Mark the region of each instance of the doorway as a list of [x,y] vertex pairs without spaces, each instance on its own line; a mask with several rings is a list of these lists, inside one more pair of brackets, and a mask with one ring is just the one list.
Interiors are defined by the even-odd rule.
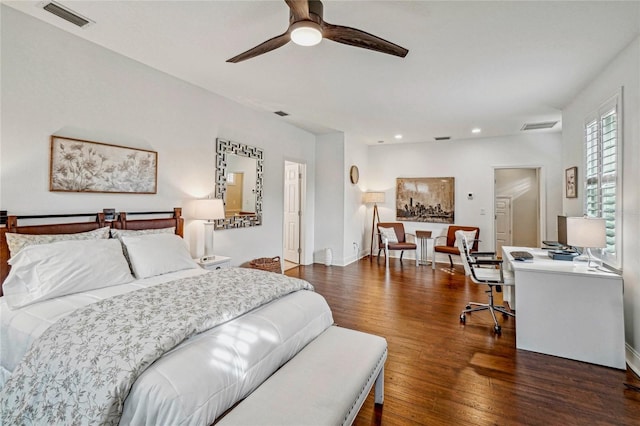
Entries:
[[243,191],[244,183],[244,172],[229,172],[227,175],[227,184],[225,213],[231,215],[236,215],[241,213],[243,205],[244,195]]
[[303,182],[304,165],[300,163],[289,161],[285,161],[284,180],[284,204],[283,245],[284,270],[291,269],[300,265],[302,257],[302,231],[302,214]]
[[502,246],[539,247],[541,242],[540,236],[541,224],[541,213],[540,168],[532,167],[523,167],[521,168],[500,168],[494,170],[495,185],[494,190],[494,219],[495,241],[496,253],[501,254]]

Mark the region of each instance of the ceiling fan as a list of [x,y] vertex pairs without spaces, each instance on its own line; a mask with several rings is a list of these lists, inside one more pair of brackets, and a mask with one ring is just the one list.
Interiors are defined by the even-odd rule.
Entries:
[[348,27],[330,24],[323,20],[323,6],[320,0],[285,0],[290,9],[290,24],[286,32],[268,40],[226,61],[226,62],[237,63],[263,54],[283,46],[290,41],[305,46],[311,46],[317,44],[324,38],[340,43],[402,57],[407,56],[408,50],[398,45],[363,31]]

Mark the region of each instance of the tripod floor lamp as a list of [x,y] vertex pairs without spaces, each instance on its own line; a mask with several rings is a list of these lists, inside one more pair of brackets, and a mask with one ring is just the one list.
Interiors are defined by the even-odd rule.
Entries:
[[363,196],[363,203],[368,204],[373,204],[373,212],[371,233],[370,258],[372,261],[373,253],[374,240],[375,232],[375,228],[376,220],[380,222],[378,210],[377,203],[385,203],[385,192],[366,192]]

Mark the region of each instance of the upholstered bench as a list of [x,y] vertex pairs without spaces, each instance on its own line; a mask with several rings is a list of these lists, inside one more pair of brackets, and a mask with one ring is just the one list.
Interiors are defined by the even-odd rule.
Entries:
[[296,425],[351,425],[375,382],[375,403],[383,404],[384,366],[387,355],[387,344],[385,338],[335,326],[331,326],[302,350],[220,420],[216,425]]

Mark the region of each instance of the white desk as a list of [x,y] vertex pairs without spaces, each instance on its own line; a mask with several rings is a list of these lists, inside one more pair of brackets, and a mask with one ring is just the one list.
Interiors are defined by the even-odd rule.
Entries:
[[[516,327],[516,344],[518,348],[625,370],[625,352],[623,302],[623,281],[620,275],[587,268],[586,262],[560,261],[549,258],[546,250],[517,247],[503,247],[504,267],[513,269],[515,277]],[[522,262],[513,260],[509,253],[514,250],[531,252],[534,257],[533,262]]]

